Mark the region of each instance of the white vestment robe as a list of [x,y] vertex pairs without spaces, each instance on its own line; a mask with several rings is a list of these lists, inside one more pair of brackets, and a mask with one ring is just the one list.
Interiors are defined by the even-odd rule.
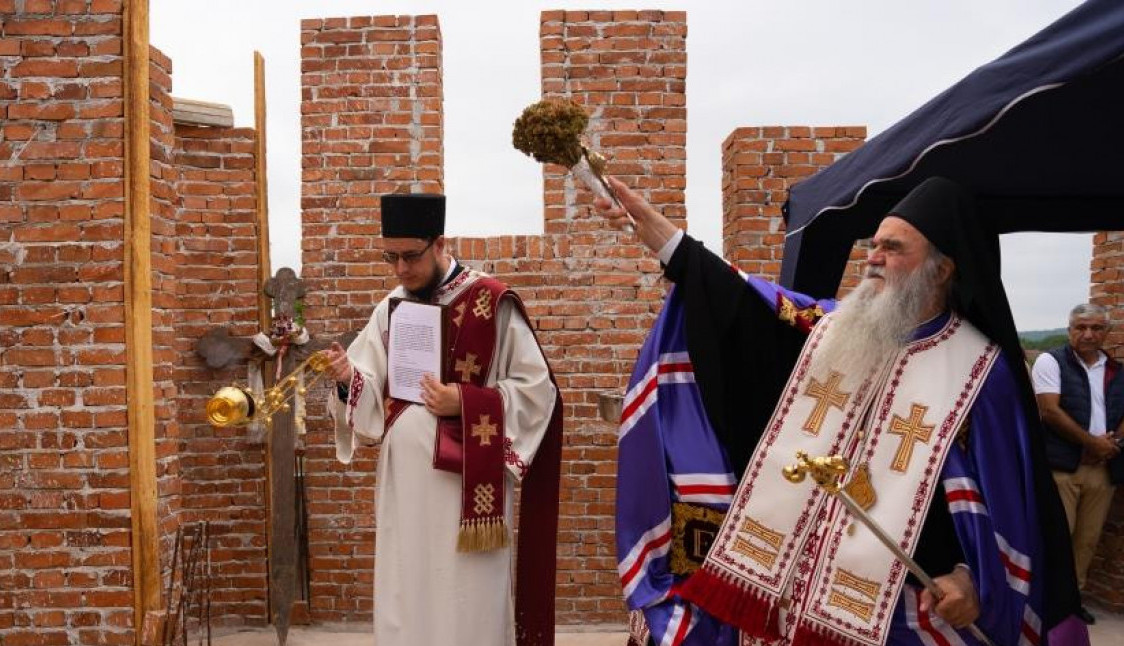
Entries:
[[[374,590],[375,646],[515,646],[512,547],[468,554],[456,551],[462,498],[461,475],[432,468],[437,419],[421,405],[409,405],[388,430],[384,428],[384,385],[387,379],[388,299],[407,297],[400,286],[379,303],[367,325],[346,351],[362,382],[356,395],[357,379],[353,379],[350,401],[346,404],[333,397],[338,459],[349,463],[356,443],[381,443],[376,479],[376,532]],[[503,399],[506,475],[506,526],[514,528],[513,508],[514,484],[526,471],[549,425],[556,394],[545,359],[529,326],[508,298],[498,307],[496,353],[485,385],[499,390]],[[449,304],[483,274],[467,269],[436,292],[437,303]]]

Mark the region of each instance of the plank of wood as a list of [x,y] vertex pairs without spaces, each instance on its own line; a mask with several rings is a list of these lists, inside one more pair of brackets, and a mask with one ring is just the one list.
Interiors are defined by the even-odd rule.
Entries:
[[255,165],[258,243],[258,294],[259,322],[262,330],[268,330],[271,324],[271,301],[265,294],[265,286],[272,276],[271,265],[268,213],[268,201],[266,133],[266,97],[264,57],[256,50],[254,56],[255,82]]
[[157,498],[153,377],[151,272],[152,267],[150,212],[151,196],[150,173],[150,71],[149,0],[128,0],[125,4],[125,169],[126,197],[124,223],[124,249],[126,382],[132,541],[132,573],[134,592],[134,643],[141,644],[144,638],[146,621],[161,610],[161,577]]
[[232,108],[227,105],[174,97],[173,98],[173,121],[178,124],[187,125],[223,127],[233,127],[234,121]]

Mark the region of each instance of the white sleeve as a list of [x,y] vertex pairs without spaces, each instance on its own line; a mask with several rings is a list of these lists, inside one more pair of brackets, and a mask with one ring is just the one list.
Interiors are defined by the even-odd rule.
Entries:
[[674,253],[685,234],[682,229],[677,229],[673,235],[661,248],[657,254],[658,260],[665,265],[669,263]]
[[1032,370],[1032,378],[1033,386],[1035,394],[1060,394],[1060,368],[1056,360],[1051,354],[1044,352],[1037,357]]
[[368,324],[347,349],[347,353],[354,369],[347,402],[340,402],[332,388],[328,406],[335,423],[335,439],[337,459],[345,464],[350,463],[354,452],[357,436],[360,443],[369,444],[377,443],[383,438],[385,414],[382,388],[386,380],[387,357],[382,332],[385,328],[387,308],[385,299],[376,309]]
[[505,463],[510,473],[518,480],[524,476],[547,430],[556,398],[556,389],[550,379],[548,367],[531,329],[509,299],[503,299],[497,312],[499,328],[502,335],[493,368],[495,375],[495,386],[503,397],[505,441]]

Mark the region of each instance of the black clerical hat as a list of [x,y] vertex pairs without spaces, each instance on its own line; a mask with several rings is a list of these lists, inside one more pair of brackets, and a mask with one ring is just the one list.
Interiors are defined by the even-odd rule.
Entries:
[[1066,517],[1048,466],[1037,407],[1028,371],[1023,368],[1024,357],[1009,303],[1001,279],[1001,261],[998,234],[987,226],[975,211],[975,200],[964,188],[952,181],[941,177],[932,177],[919,184],[886,215],[901,217],[914,226],[938,249],[956,263],[956,272],[950,297],[951,307],[999,346],[1005,356],[1023,408],[1029,435],[1029,448],[1034,465],[1033,476],[1047,562],[1044,587],[1051,591],[1050,607],[1046,608],[1046,625],[1055,625],[1080,605],[1075,578]]
[[444,234],[445,218],[445,195],[421,193],[418,194],[395,193],[382,195],[380,200],[382,223],[382,236],[386,238],[435,238]]
[[[988,229],[976,213],[972,196],[958,184],[942,177],[931,177],[922,182],[905,196],[888,214],[902,218],[919,230],[937,249],[955,262],[958,279],[955,286],[956,305],[965,309],[981,305],[979,301],[995,298],[996,287],[1002,293],[1000,278],[1000,252],[998,235]],[[1007,305],[1003,294],[1003,307]],[[999,304],[993,302],[989,306],[993,307]]]

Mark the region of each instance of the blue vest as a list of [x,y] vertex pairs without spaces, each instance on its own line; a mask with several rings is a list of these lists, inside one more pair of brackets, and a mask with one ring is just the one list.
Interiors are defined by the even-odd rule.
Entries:
[[[1085,430],[1089,427],[1092,412],[1091,393],[1087,373],[1080,359],[1068,345],[1048,351],[1058,363],[1060,370],[1060,408]],[[1119,362],[1108,357],[1105,369],[1106,378],[1105,383],[1106,426],[1109,433],[1116,430],[1124,416],[1124,373]],[[1046,447],[1049,464],[1054,471],[1075,472],[1079,465],[1082,453],[1081,445],[1072,442],[1046,427]],[[1114,485],[1124,482],[1124,453],[1109,462],[1110,477]]]

